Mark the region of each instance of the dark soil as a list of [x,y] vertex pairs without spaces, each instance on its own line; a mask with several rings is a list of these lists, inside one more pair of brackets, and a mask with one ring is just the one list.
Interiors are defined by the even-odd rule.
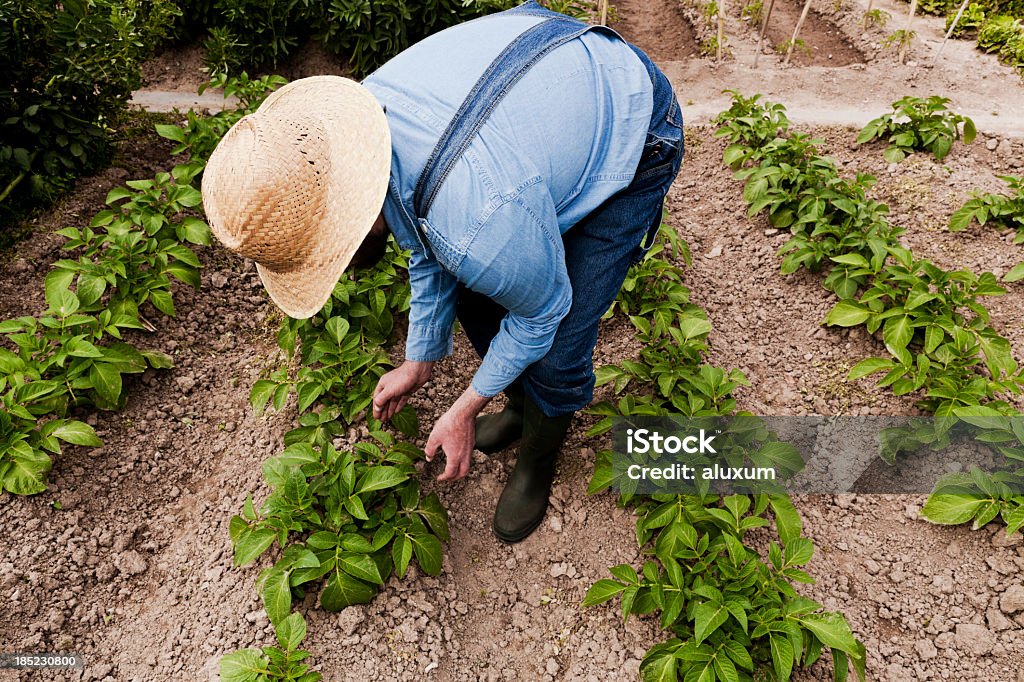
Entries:
[[699,42],[692,27],[681,11],[681,3],[677,0],[621,0],[614,5],[618,20],[611,26],[625,38],[642,49],[656,61],[677,61],[699,56]]
[[[195,93],[200,85],[209,80],[203,62],[205,50],[199,43],[169,46],[164,49],[153,59],[143,65],[143,76],[147,88],[153,90]],[[274,74],[281,75],[289,80],[318,75],[349,75],[348,63],[342,58],[327,52],[317,40],[309,39],[276,65],[267,64],[249,71],[256,76]]]
[[[842,66],[865,62],[865,56],[828,17],[817,11],[813,5],[803,24],[791,58],[791,63],[801,66]],[[798,0],[775,0],[765,38],[766,50],[784,52],[791,39],[804,4]],[[768,0],[764,0],[763,7],[767,12]],[[760,22],[753,27],[760,32]]]

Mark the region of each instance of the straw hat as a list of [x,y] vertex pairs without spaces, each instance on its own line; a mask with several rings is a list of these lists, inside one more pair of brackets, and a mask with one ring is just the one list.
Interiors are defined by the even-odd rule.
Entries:
[[319,76],[295,80],[271,94],[255,112],[242,118],[227,132],[209,159],[202,181],[203,204],[213,233],[228,248],[255,261],[260,278],[274,302],[292,318],[309,318],[320,310],[381,211],[389,178],[391,155],[390,133],[383,110],[369,90],[352,80],[334,76]]

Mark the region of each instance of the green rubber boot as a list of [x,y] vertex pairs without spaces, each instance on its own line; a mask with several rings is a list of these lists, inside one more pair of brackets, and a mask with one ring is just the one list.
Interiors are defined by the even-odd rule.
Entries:
[[544,518],[555,473],[557,457],[566,436],[573,414],[551,417],[545,416],[532,400],[526,399],[524,403],[522,440],[516,465],[498,501],[492,525],[493,532],[502,542],[515,543],[524,539],[534,531]]
[[492,454],[503,450],[522,437],[523,429],[523,415],[524,389],[518,380],[508,386],[504,392],[507,399],[507,405],[501,412],[479,416],[476,421],[476,433],[475,448],[486,454]]

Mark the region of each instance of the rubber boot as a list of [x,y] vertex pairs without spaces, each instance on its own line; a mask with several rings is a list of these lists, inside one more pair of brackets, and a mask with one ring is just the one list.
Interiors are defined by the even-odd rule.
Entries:
[[518,458],[514,469],[498,501],[492,525],[493,532],[502,542],[515,543],[524,539],[534,531],[544,518],[555,473],[557,457],[573,417],[572,413],[556,417],[547,417],[533,401],[527,398],[524,402],[523,433]]
[[500,412],[481,416],[476,419],[476,433],[475,448],[486,454],[492,454],[503,450],[521,438],[523,430],[523,415],[524,389],[518,380],[508,386],[504,392],[507,399],[506,407]]

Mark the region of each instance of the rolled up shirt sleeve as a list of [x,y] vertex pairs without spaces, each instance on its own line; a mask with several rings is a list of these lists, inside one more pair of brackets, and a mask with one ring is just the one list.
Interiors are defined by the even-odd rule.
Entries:
[[421,362],[437,361],[451,354],[453,343],[453,327],[455,315],[456,281],[455,277],[439,265],[436,260],[428,257],[421,251],[414,250],[409,260],[409,275],[412,295],[410,303],[408,333],[406,343],[406,359]]
[[482,396],[490,397],[503,390],[529,366],[544,357],[550,349],[560,322],[569,312],[572,301],[572,289],[566,269],[564,250],[554,205],[549,193],[542,186],[534,185],[494,210],[476,233],[457,272],[458,279],[471,289],[490,298],[508,310],[472,382],[473,388]]

